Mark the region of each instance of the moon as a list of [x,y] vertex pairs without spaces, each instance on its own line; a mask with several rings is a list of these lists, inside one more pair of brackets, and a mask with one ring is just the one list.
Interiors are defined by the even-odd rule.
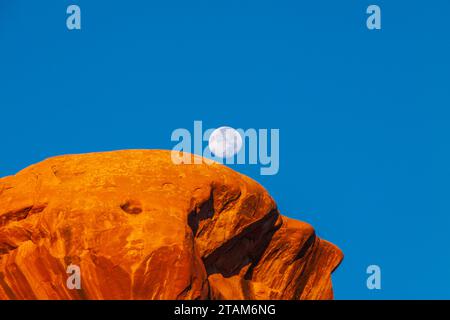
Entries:
[[228,158],[233,156],[239,152],[242,147],[242,138],[238,131],[232,128],[227,126],[223,126],[216,129],[212,132],[209,138],[209,148],[212,153],[216,156],[222,158]]

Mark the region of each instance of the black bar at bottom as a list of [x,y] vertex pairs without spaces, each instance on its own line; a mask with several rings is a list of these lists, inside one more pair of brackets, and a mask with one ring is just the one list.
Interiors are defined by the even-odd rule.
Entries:
[[415,300],[389,301],[378,300],[374,301],[351,301],[344,301],[0,301],[0,319],[9,315],[19,316],[22,312],[36,314],[39,318],[43,316],[54,317],[60,319],[68,316],[82,319],[96,317],[104,319],[106,314],[113,314],[115,318],[119,317],[125,320],[131,320],[135,317],[142,319],[255,319],[261,320],[284,319],[309,319],[312,313],[317,320],[325,316],[329,317],[344,316],[356,316],[360,319],[378,317],[382,320],[387,316],[412,314],[416,317],[422,313],[429,316],[435,313],[445,314],[450,306],[450,301]]

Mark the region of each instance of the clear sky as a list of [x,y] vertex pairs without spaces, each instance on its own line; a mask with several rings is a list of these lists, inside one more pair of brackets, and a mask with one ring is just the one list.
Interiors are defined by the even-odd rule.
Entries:
[[[140,0],[115,1],[97,0],[48,0],[44,1],[0,0],[0,176],[10,175],[29,165],[54,155],[134,148],[172,148],[171,133],[176,128],[193,129],[193,120],[202,120],[206,129],[226,125],[238,128],[280,128],[280,172],[273,176],[259,176],[259,166],[233,166],[263,184],[276,200],[282,214],[309,222],[316,228],[318,235],[338,245],[345,253],[345,260],[333,276],[336,299],[450,298],[450,125],[450,4],[449,0],[415,1],[347,0],[343,1],[253,0]],[[66,7],[74,2],[82,9],[82,31],[69,31],[66,27]],[[370,32],[366,27],[366,7],[377,3],[382,9],[382,30]],[[382,290],[372,291],[366,288],[366,267],[372,264],[380,265],[382,272]]]

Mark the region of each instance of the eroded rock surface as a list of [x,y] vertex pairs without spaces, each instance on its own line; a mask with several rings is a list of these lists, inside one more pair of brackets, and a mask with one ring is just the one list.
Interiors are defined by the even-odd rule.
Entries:
[[[0,179],[0,299],[329,299],[333,297],[331,273],[342,260],[342,252],[329,242],[319,239],[310,225],[281,216],[272,198],[258,183],[218,163],[187,165],[176,165],[172,163],[169,151],[143,150],[123,151],[54,157],[29,167],[15,175]],[[66,287],[67,267],[73,263],[81,268],[81,290],[71,290]]]

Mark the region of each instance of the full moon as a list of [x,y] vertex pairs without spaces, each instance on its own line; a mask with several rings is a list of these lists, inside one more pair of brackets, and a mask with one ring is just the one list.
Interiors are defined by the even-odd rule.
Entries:
[[230,127],[223,126],[214,130],[210,136],[209,141],[209,149],[215,156],[223,158],[228,158],[233,156],[239,152],[242,147],[242,138],[238,131]]

